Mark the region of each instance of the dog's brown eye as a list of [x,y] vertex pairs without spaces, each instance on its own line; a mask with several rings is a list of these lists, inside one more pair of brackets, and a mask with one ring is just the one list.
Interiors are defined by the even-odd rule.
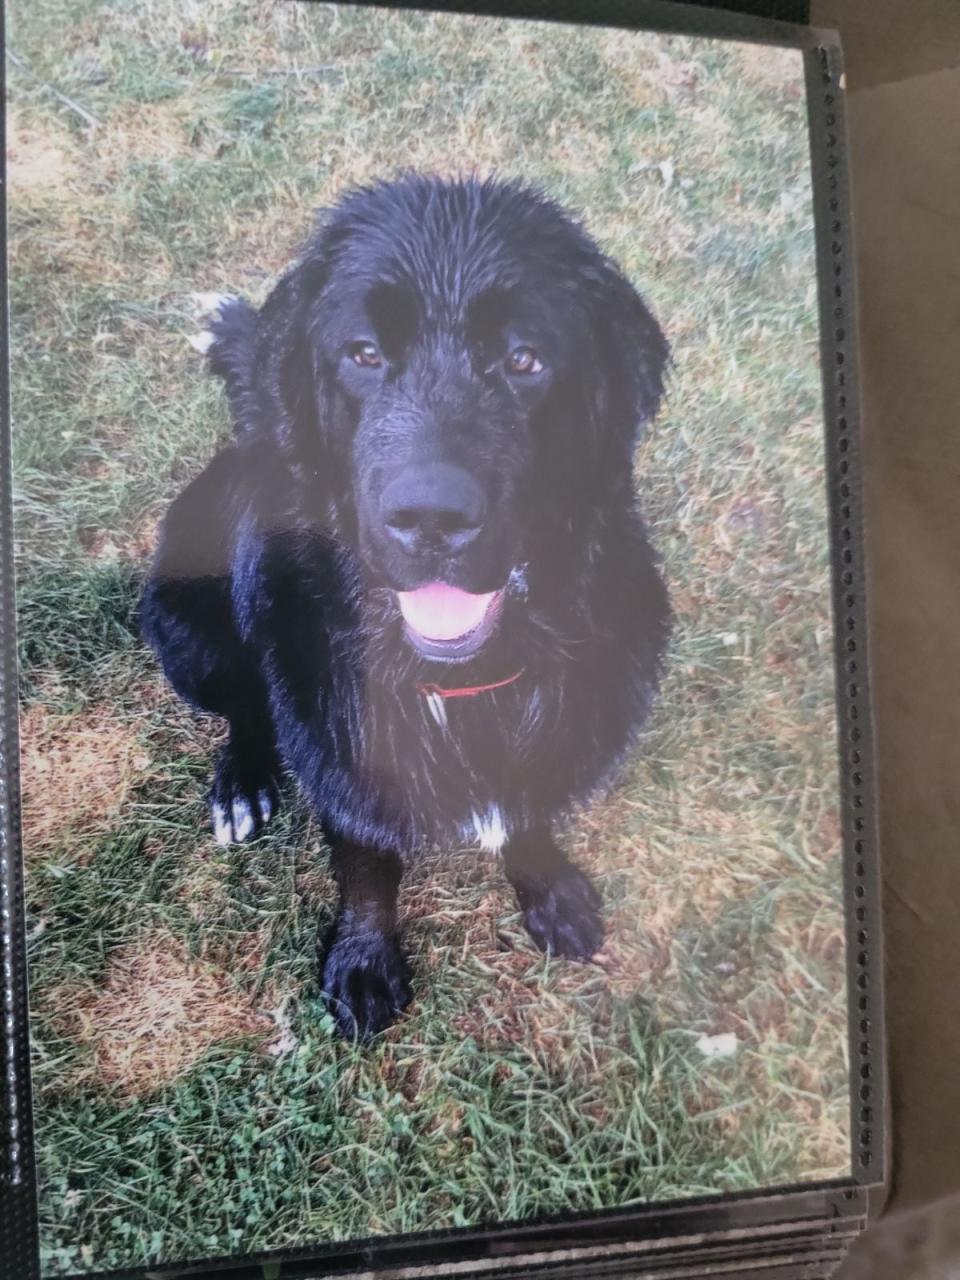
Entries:
[[535,374],[542,371],[543,365],[538,353],[530,347],[522,346],[512,350],[507,360],[508,371],[513,374],[524,375]]
[[374,343],[367,341],[361,341],[353,344],[350,350],[351,357],[358,366],[370,368],[378,368],[382,362],[380,354]]

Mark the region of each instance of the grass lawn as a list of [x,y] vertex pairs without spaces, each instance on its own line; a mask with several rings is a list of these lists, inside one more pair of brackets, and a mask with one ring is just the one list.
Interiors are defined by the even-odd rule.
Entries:
[[[11,17],[9,166],[24,803],[43,1245],[47,1275],[552,1214],[838,1175],[848,1170],[844,950],[811,220],[800,56],[691,40],[555,28],[239,0],[18,0]],[[410,1013],[366,1051],[334,1039],[317,991],[315,943],[333,902],[321,832],[294,801],[251,847],[216,847],[203,801],[218,727],[194,716],[170,693],[137,636],[132,612],[160,512],[229,430],[221,393],[188,343],[193,290],[230,290],[261,300],[321,207],[349,185],[402,167],[522,175],[571,206],[646,294],[672,340],[675,363],[668,400],[637,458],[637,478],[664,562],[678,619],[667,680],[644,748],[615,793],[577,820],[567,842],[604,891],[609,934],[605,966],[549,962],[532,948],[494,862],[470,851],[422,863],[401,898],[419,998]],[[734,1056],[709,1057],[700,1038],[735,1033]]]

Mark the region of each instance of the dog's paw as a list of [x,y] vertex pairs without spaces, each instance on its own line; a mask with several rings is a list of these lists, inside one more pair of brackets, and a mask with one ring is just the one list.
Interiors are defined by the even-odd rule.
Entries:
[[226,309],[238,300],[234,295],[214,292],[197,292],[190,295],[193,318],[206,326],[196,333],[189,335],[187,340],[191,347],[203,355],[207,355],[216,340],[216,336],[209,326],[222,319]]
[[209,800],[215,842],[222,845],[244,842],[259,832],[272,817],[278,805],[279,795],[276,783],[268,770],[254,767],[240,768],[228,747],[218,759]]
[[395,936],[375,931],[349,931],[335,934],[324,961],[322,979],[324,997],[339,1033],[349,1039],[368,1040],[391,1024],[413,998],[407,962]]
[[601,949],[604,931],[600,910],[601,900],[598,890],[584,873],[572,867],[556,879],[533,888],[526,886],[518,892],[526,926],[533,940],[542,951],[574,959],[588,959]]
[[237,297],[232,294],[213,291],[195,292],[190,295],[192,314],[196,320],[214,320],[219,318],[226,307],[238,301]]

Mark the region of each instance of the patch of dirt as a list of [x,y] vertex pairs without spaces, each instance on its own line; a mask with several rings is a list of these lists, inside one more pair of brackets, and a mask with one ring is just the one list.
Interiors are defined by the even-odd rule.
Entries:
[[[166,933],[154,933],[115,951],[109,960],[102,989],[73,993],[70,1010],[58,1018],[63,1032],[92,1051],[92,1063],[79,1083],[106,1085],[126,1097],[142,1097],[169,1083],[191,1069],[211,1047],[225,1042],[255,1035],[265,1044],[276,1030],[270,1018],[253,1007],[248,999],[233,988],[226,972],[212,965],[191,959],[181,941]],[[61,989],[57,999],[60,1004],[70,997]]]
[[724,504],[715,525],[715,538],[725,550],[732,550],[736,545],[750,538],[768,540],[776,528],[782,525],[784,520],[783,503],[777,494],[767,491],[739,497]]
[[7,177],[15,200],[18,194],[57,192],[76,174],[74,157],[64,148],[62,135],[35,124],[25,125],[14,112],[8,118],[6,152]]
[[759,87],[767,89],[780,89],[786,98],[801,99],[804,93],[804,84],[801,59],[797,51],[745,43],[738,51],[739,60],[745,77]]
[[170,108],[153,102],[149,107],[138,106],[103,123],[95,135],[97,155],[107,171],[114,169],[118,172],[134,157],[139,161],[172,161],[189,152],[189,144],[183,104],[179,102]]
[[79,543],[90,556],[96,559],[106,561],[132,560],[140,564],[148,561],[155,551],[159,534],[160,518],[148,517],[132,530],[118,534],[96,526],[86,526],[79,529],[77,535]]
[[21,788],[24,849],[28,858],[50,849],[65,832],[100,831],[116,818],[134,781],[151,760],[131,728],[118,721],[110,708],[96,707],[74,714],[53,713],[46,707],[37,704],[26,711],[21,720]]
[[664,98],[664,92],[656,59],[645,42],[624,39],[619,31],[599,35],[599,50],[612,72],[620,78],[624,89],[636,105],[644,108],[656,105]]

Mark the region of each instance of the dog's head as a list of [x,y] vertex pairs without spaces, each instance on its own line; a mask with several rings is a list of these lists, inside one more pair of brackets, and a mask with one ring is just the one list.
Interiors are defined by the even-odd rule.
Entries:
[[261,313],[257,379],[272,398],[270,429],[327,492],[326,500],[338,534],[352,542],[373,584],[395,592],[408,640],[424,655],[452,661],[475,654],[494,630],[505,593],[526,565],[562,576],[596,520],[632,500],[631,467],[639,427],[655,414],[661,395],[668,346],[656,322],[628,281],[575,223],[550,201],[516,184],[409,177],[351,194],[327,217],[298,265],[282,280]]

